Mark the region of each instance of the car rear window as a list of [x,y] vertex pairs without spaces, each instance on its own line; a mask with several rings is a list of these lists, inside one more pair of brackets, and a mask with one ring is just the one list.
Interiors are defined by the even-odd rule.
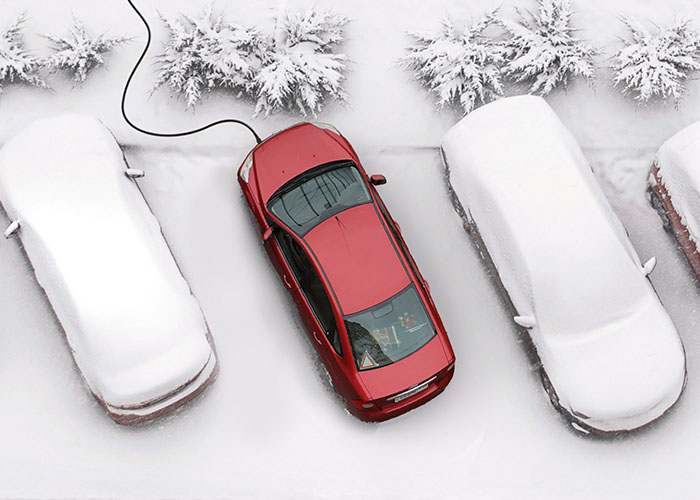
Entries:
[[344,320],[356,365],[359,370],[366,370],[387,365],[404,358],[417,351],[436,335],[435,329],[419,297],[415,288],[412,284],[392,298],[356,314],[346,316]]
[[371,198],[368,190],[360,172],[355,165],[346,163],[338,166],[323,168],[310,175],[307,172],[281,189],[279,193],[273,196],[268,204],[268,209],[291,229],[300,236],[304,235],[319,223],[334,215],[354,206],[370,202]]

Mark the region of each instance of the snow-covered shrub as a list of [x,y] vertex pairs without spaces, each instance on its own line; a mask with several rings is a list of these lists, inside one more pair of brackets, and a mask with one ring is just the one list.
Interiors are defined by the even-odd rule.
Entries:
[[22,26],[26,19],[26,14],[21,14],[9,27],[5,32],[0,35],[0,92],[1,94],[6,84],[14,82],[23,82],[35,86],[43,88],[47,88],[46,83],[39,76],[38,71],[42,65],[41,60],[33,56],[25,47],[22,34]]
[[495,10],[486,13],[466,25],[463,33],[458,33],[452,21],[448,17],[442,21],[442,29],[436,33],[408,33],[417,43],[408,48],[409,54],[401,58],[401,63],[407,68],[415,71],[416,79],[437,96],[438,107],[460,104],[465,114],[471,112],[478,101],[485,103],[503,95],[503,86],[501,80],[501,73],[498,66],[503,60],[503,51],[497,44],[483,34],[484,30],[494,23]]
[[261,52],[262,67],[255,78],[257,97],[255,114],[263,113],[267,115],[276,110],[297,110],[304,115],[316,115],[329,98],[344,102],[348,96],[342,86],[345,76],[347,56],[333,50],[344,41],[344,27],[349,21],[346,17],[327,11],[320,11],[312,8],[303,13],[295,13],[284,10],[277,17],[274,34],[268,39],[266,49]]
[[666,28],[657,28],[652,31],[648,30],[642,22],[630,17],[622,17],[622,21],[629,30],[632,40],[627,40],[625,46],[613,56],[612,68],[614,72],[614,85],[623,84],[623,92],[632,93],[639,102],[647,102],[653,97],[667,98],[672,97],[678,101],[684,90],[684,83],[691,73],[700,69],[700,37],[697,32],[689,26],[690,19],[676,19]]
[[574,36],[574,30],[570,24],[572,15],[571,2],[567,0],[538,0],[538,9],[536,13],[518,10],[519,21],[500,18],[499,22],[509,37],[504,43],[505,53],[508,62],[503,68],[504,74],[517,82],[526,82],[530,84],[530,92],[545,95],[549,93],[560,84],[567,86],[570,77],[581,76],[591,81],[595,73],[593,60],[596,50],[585,42]]
[[50,68],[57,71],[66,71],[72,74],[72,80],[77,83],[83,83],[90,71],[104,64],[103,54],[105,54],[115,47],[121,45],[130,39],[123,37],[110,37],[103,34],[93,37],[89,34],[81,20],[74,18],[72,27],[68,30],[68,35],[63,37],[51,34],[45,34],[44,37],[51,41],[53,53],[46,61],[46,65]]
[[183,15],[181,20],[168,18],[160,14],[169,32],[169,38],[163,50],[156,58],[158,76],[152,90],[166,84],[174,93],[184,97],[188,108],[195,106],[202,97],[202,92],[217,87],[226,87],[242,93],[252,93],[256,71],[263,38],[257,30],[224,21],[222,15],[215,16],[211,4],[200,17]]

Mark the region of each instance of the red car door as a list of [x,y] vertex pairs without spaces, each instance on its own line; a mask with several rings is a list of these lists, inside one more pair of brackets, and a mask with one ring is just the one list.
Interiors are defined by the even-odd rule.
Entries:
[[286,288],[292,296],[297,306],[300,292],[298,285],[279,245],[275,238],[272,238],[266,245],[266,249],[274,266],[281,278]]
[[277,227],[275,233],[275,242],[282,257],[281,273],[286,286],[290,289],[304,322],[313,345],[323,360],[335,383],[343,386],[343,372],[341,364],[342,350],[340,339],[340,332],[335,318],[334,309],[317,272],[304,248],[289,234],[281,228]]

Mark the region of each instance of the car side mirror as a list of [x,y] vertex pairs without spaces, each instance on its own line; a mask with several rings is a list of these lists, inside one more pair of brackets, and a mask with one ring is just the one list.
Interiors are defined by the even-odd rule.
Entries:
[[145,176],[145,172],[142,170],[138,169],[127,168],[124,172],[127,177],[132,179],[141,178]]
[[371,184],[376,186],[386,184],[387,180],[386,180],[385,176],[376,174],[370,177],[370,182]]
[[534,316],[514,316],[513,320],[517,324],[522,327],[528,329],[532,328],[537,325]]
[[273,230],[272,227],[268,226],[264,229],[262,237],[263,244],[267,243],[267,241],[271,238],[273,234]]
[[11,222],[11,223],[4,232],[4,236],[7,240],[8,239],[20,229],[20,221],[16,220]]
[[654,269],[656,265],[657,261],[656,257],[651,257],[643,266],[642,271],[643,269],[644,276],[648,276]]

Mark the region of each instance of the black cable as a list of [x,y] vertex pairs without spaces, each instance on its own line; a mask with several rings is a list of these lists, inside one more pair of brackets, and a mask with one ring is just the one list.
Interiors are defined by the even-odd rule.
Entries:
[[134,4],[132,0],[126,0],[145,25],[147,32],[147,41],[144,49],[130,74],[124,87],[121,103],[121,113],[126,122],[134,129],[144,134],[157,137],[179,137],[194,134],[224,123],[233,123],[242,125],[252,133],[258,145],[262,142],[259,136],[250,125],[243,121],[235,119],[222,119],[189,131],[173,133],[162,133],[154,132],[143,129],[131,122],[126,113],[125,108],[126,95],[132,79],[148,50],[151,42],[151,32],[149,24],[141,13]]

